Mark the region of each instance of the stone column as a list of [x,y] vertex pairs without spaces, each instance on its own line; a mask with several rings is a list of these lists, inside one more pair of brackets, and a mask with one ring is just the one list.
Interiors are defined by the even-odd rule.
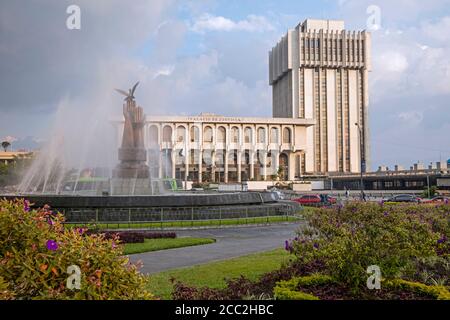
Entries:
[[272,175],[276,175],[278,174],[278,170],[279,166],[280,166],[279,161],[280,152],[277,150],[272,150],[272,162],[273,166],[272,171]]
[[223,150],[225,151],[225,155],[224,172],[224,182],[227,183],[228,183],[228,162],[229,156],[228,151],[227,149]]
[[254,169],[255,155],[255,151],[253,150],[251,150],[249,151],[250,155],[249,153],[250,161],[250,179],[254,179]]
[[201,148],[199,151],[198,161],[199,159],[198,170],[198,182],[201,183],[202,181],[202,165],[203,155],[203,151]]
[[241,181],[241,176],[242,164],[241,166],[242,160],[242,154],[241,150],[237,150],[237,171],[238,169],[237,175],[237,179],[240,184]]
[[172,179],[175,179],[176,175],[176,153],[174,149],[172,149],[171,156],[172,163],[171,164],[171,173]]
[[159,154],[159,163],[158,178],[161,179],[162,179],[163,175],[163,155],[164,149],[162,149]]
[[215,161],[215,151],[214,149],[211,153],[211,182],[215,182],[215,168],[216,170]]
[[267,180],[267,152],[262,154],[263,160],[263,177],[266,182]]
[[185,181],[187,181],[188,180],[189,172],[190,154],[190,148],[186,148],[185,153]]

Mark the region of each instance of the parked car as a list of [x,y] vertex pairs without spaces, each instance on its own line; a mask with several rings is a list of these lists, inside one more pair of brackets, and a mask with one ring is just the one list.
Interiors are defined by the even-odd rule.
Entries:
[[271,189],[271,192],[277,194],[279,200],[284,200],[285,198],[284,194],[279,190],[275,189]]
[[328,195],[304,195],[299,198],[292,200],[304,205],[322,205],[335,204],[337,199]]
[[450,198],[445,196],[437,196],[431,199],[425,199],[421,201],[424,203],[450,203]]
[[422,199],[421,198],[414,195],[408,194],[400,194],[387,199],[386,202],[406,202],[421,203],[422,201]]
[[336,204],[337,200],[337,199],[329,195],[325,194],[319,196],[322,198],[322,202],[330,204]]

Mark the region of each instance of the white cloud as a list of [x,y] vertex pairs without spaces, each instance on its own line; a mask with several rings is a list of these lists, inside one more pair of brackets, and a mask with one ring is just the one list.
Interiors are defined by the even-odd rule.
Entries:
[[163,66],[158,70],[155,72],[153,78],[157,78],[159,76],[168,76],[174,71],[175,67],[174,65],[169,65],[167,66]]
[[449,42],[450,40],[450,17],[446,16],[441,19],[435,23],[429,22],[431,21],[426,21],[422,26],[421,28],[424,35],[431,39],[438,40],[436,41],[443,42]]
[[266,18],[262,16],[252,15],[248,15],[245,20],[235,21],[226,18],[222,16],[214,16],[210,14],[203,14],[195,21],[191,27],[191,30],[195,32],[202,33],[209,31],[239,31],[258,32],[275,30],[273,26]]
[[415,126],[421,123],[423,119],[423,112],[413,111],[409,111],[411,112],[402,112],[397,115],[398,119],[410,125]]
[[14,142],[18,140],[16,137],[11,136],[7,136],[2,140],[5,141],[10,142],[10,143]]
[[402,73],[403,72],[408,68],[408,61],[405,55],[404,55],[400,52],[393,51],[389,51],[382,54],[379,58],[379,63],[384,66],[385,71],[390,72]]

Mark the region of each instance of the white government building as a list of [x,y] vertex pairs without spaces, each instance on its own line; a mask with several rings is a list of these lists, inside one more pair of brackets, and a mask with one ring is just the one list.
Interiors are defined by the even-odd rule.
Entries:
[[196,116],[151,116],[146,119],[145,141],[148,152],[148,162],[154,176],[175,178],[188,181],[205,182],[231,182],[272,180],[275,174],[283,180],[301,180],[304,176],[319,175],[333,172],[356,173],[361,171],[361,154],[367,167],[369,163],[368,126],[368,72],[370,68],[370,33],[363,31],[346,31],[342,20],[314,20],[308,19],[287,33],[269,52],[269,82],[273,90],[273,118],[228,117],[207,113]]

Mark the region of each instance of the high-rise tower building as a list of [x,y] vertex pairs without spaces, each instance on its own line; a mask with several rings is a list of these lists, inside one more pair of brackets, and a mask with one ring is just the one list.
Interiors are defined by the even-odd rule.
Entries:
[[[368,73],[371,69],[371,40],[370,33],[363,31],[346,31],[342,20],[315,20],[307,19],[285,35],[269,53],[269,82],[273,90],[273,117],[278,118],[314,119],[316,125],[306,128],[306,152],[302,155],[300,160],[306,173],[349,172],[360,172],[362,156],[364,168],[369,168],[370,153],[369,148],[368,103]],[[361,141],[359,136],[361,131]]]

